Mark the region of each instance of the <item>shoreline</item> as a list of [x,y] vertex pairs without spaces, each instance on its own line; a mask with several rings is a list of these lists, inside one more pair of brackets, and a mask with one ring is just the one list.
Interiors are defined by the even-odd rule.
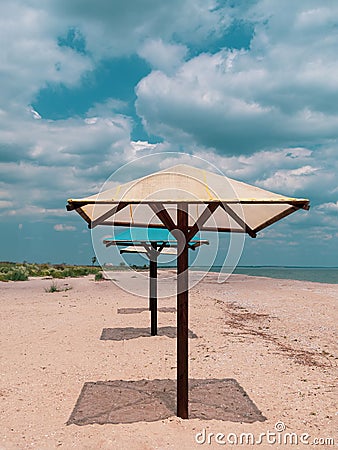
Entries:
[[[334,267],[316,267],[284,266],[247,266],[225,267],[222,272],[223,266],[214,266],[210,267],[196,266],[191,265],[189,269],[190,273],[203,272],[218,274],[224,274],[223,277],[232,274],[241,274],[249,276],[277,279],[282,279],[306,281],[328,284],[338,284],[338,268]],[[23,281],[31,277],[51,276],[56,279],[62,279],[66,277],[79,276],[84,276],[90,274],[95,274],[99,275],[99,271],[114,272],[128,272],[132,271],[141,272],[147,272],[150,267],[126,266],[122,268],[119,266],[107,266],[102,268],[99,266],[90,266],[59,264],[47,264],[0,262],[0,281]],[[171,267],[158,265],[158,271],[172,270],[176,270],[175,266]]]
[[[229,274],[231,275],[243,275],[262,278],[277,279],[281,280],[281,279],[298,281],[313,282],[325,284],[338,284],[338,268],[300,268],[293,267],[263,266],[243,266],[237,267]],[[331,275],[328,280],[326,279],[318,279],[314,280],[313,278],[319,275],[321,270],[326,272],[326,275]],[[223,273],[227,274],[229,272],[224,272],[212,270],[212,267],[208,273]],[[199,271],[199,268],[190,268],[191,272]],[[290,271],[294,271],[294,277],[289,277]],[[262,274],[254,272],[261,271]],[[312,277],[308,274],[312,272]],[[287,274],[283,274],[283,272],[288,272]],[[334,277],[334,281],[332,281],[332,277]],[[273,273],[266,273],[270,271]],[[296,275],[298,270],[298,276]],[[301,275],[303,270],[303,276]]]

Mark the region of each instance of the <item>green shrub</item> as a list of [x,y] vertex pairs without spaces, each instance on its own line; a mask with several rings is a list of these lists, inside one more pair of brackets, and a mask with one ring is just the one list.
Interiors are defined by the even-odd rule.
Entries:
[[100,281],[104,279],[103,274],[102,272],[99,272],[95,274],[95,281]]
[[24,281],[28,280],[28,270],[23,266],[16,266],[15,268],[7,274],[9,280],[16,281]]
[[62,270],[54,269],[53,269],[50,271],[50,275],[54,278],[59,278],[57,279],[64,278],[64,274]]
[[50,276],[57,279],[61,279],[67,277],[81,277],[86,275],[99,273],[101,269],[99,266],[94,267],[92,266],[68,266],[64,264],[60,264],[52,265],[48,264],[22,263],[0,262],[0,281],[6,281],[10,280],[17,281],[25,281],[31,276],[47,277]]
[[39,273],[39,276],[46,277],[51,276],[50,270],[48,269],[41,269]]
[[45,288],[45,292],[52,293],[56,292],[60,292],[60,290],[56,282],[53,281],[50,286],[49,288]]

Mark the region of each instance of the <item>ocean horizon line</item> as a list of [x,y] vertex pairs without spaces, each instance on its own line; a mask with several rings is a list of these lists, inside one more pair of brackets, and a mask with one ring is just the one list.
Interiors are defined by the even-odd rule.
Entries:
[[[314,266],[284,265],[278,265],[261,264],[257,265],[236,265],[235,268],[276,268],[283,269],[281,268],[290,269],[338,269],[338,266]],[[24,264],[49,265],[54,266],[58,265],[75,266],[91,266],[94,264],[82,263],[56,262],[45,261],[43,262],[34,262],[23,260],[25,261],[0,261],[0,264]],[[231,269],[235,266],[225,266],[221,264],[209,265],[201,265],[195,266],[192,264],[190,268],[215,268],[229,268]],[[167,265],[162,263],[158,263],[160,268],[172,268],[177,266],[175,265]],[[119,266],[119,263],[110,263],[115,266]]]
[[[296,268],[303,269],[338,269],[338,266],[296,266],[276,265],[237,265],[236,268],[281,268],[292,269]],[[213,265],[211,267],[218,267],[231,268],[234,266]],[[198,267],[205,268],[210,266],[206,266],[200,265],[194,267]],[[173,267],[175,266],[170,266]]]

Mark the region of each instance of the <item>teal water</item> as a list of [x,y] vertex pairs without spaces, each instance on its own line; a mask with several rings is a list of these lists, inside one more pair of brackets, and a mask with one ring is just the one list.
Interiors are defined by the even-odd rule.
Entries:
[[[310,281],[317,282],[334,284],[338,284],[338,268],[333,268],[291,267],[239,267],[241,266],[235,268],[233,273],[249,275],[250,276],[257,276],[282,279],[286,279]],[[225,267],[222,271],[222,266],[213,266],[211,269],[212,272],[221,272],[219,271],[228,272]],[[191,267],[192,270],[208,270],[204,267]]]

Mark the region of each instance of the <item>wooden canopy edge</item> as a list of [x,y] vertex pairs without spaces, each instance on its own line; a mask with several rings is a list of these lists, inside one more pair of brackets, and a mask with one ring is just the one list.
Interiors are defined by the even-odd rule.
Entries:
[[117,204],[121,203],[136,204],[176,204],[180,203],[197,204],[219,203],[236,204],[288,204],[297,206],[303,209],[309,209],[309,199],[286,198],[281,198],[279,199],[252,199],[248,198],[244,199],[208,199],[194,200],[190,199],[182,200],[171,200],[167,199],[159,200],[129,200],[125,199],[115,200],[114,199],[108,200],[83,199],[75,200],[69,199],[66,208],[69,211],[91,204],[98,204],[102,205],[107,204]]
[[[303,202],[301,208],[302,209],[307,210],[307,212],[310,208],[310,202],[311,201],[307,200]],[[299,204],[298,206],[300,206]]]
[[[205,220],[200,223],[199,231],[214,231],[240,233],[247,233],[252,237],[256,237],[256,234],[263,229],[299,209],[303,209],[307,211],[310,209],[310,201],[306,199],[297,199],[289,202],[271,201],[268,203],[273,204],[280,203],[292,205],[291,207],[271,218],[254,229],[250,228],[243,220],[238,220],[237,213],[235,218],[234,216],[235,213],[228,204],[241,203],[245,204],[245,201],[234,202],[228,202],[212,201],[208,202],[205,212],[209,211],[209,217],[219,205],[235,220],[242,229],[227,228],[221,227],[203,227]],[[71,211],[75,209],[78,214],[88,223],[88,228],[93,228],[98,225],[130,226],[129,223],[114,221],[105,221],[112,215],[118,211],[126,207],[129,203],[121,202],[110,202],[105,204],[115,204],[116,206],[95,220],[91,220],[89,216],[85,213],[82,207],[90,203],[74,200],[68,200],[68,204],[66,205],[67,211]],[[148,204],[159,217],[163,224],[155,224],[133,223],[133,227],[150,228],[161,228],[165,227],[171,231],[176,228],[174,223],[161,202],[144,202]],[[189,229],[191,239],[195,233],[198,222],[193,227]],[[97,203],[94,199],[90,204]],[[254,203],[259,203],[263,204],[261,200]],[[164,226],[163,221],[166,222]]]
[[79,202],[74,202],[70,200],[69,200],[67,205],[66,206],[67,211],[71,211],[82,207],[87,205],[89,203],[81,201],[83,202],[77,201]]
[[260,225],[253,230],[257,233],[268,226],[278,221],[287,216],[300,209],[302,209],[296,206],[291,206],[291,207],[277,215],[265,222]]

